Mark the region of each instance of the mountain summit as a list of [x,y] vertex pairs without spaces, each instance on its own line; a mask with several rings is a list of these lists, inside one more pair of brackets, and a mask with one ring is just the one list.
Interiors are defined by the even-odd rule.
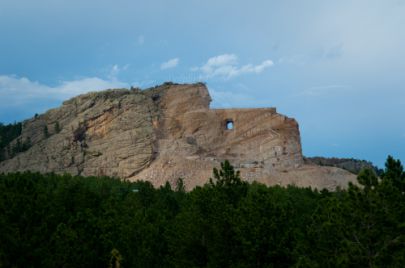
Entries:
[[165,84],[144,90],[135,88],[127,89],[115,89],[81,95],[64,102],[60,108],[54,109],[23,122],[21,135],[13,141],[11,145],[20,142],[29,141],[31,147],[24,151],[14,155],[9,154],[4,161],[0,162],[0,172],[8,172],[29,170],[43,172],[70,173],[74,175],[104,175],[133,180],[147,180],[158,186],[166,182],[175,183],[178,178],[183,178],[188,189],[204,184],[211,175],[212,167],[218,167],[220,162],[226,159],[240,171],[243,178],[249,181],[257,181],[269,184],[308,186],[333,189],[337,186],[343,187],[356,179],[354,175],[339,168],[304,165],[298,123],[293,119],[277,113],[276,108],[240,109],[210,109],[211,98],[207,88],[203,83],[189,84],[163,83]]

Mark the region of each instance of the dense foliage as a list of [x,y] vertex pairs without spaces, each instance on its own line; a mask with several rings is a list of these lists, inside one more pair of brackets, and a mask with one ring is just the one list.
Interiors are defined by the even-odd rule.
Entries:
[[1,122],[0,124],[0,149],[4,148],[6,146],[13,140],[21,134],[22,128],[22,123],[17,123],[5,125],[4,126]]
[[241,267],[403,267],[405,259],[405,174],[400,162],[389,156],[384,173],[378,178],[373,171],[363,170],[358,176],[359,186],[350,185],[349,189],[332,192],[290,187],[268,187],[257,183],[249,184],[241,180],[239,175],[228,162],[224,162],[220,170],[214,170],[214,178],[206,185],[186,193],[181,179],[173,190],[169,184],[155,190],[149,182],[137,182],[133,183],[105,177],[75,177],[64,175],[29,173],[18,173],[0,176],[0,267]]
[[12,124],[4,125],[0,122],[0,161],[10,158],[14,156],[18,153],[28,150],[31,146],[31,142],[29,139],[22,141],[21,139],[17,139],[15,143],[11,143],[12,141],[21,135],[22,129],[22,123],[16,123]]
[[306,164],[324,166],[328,166],[337,167],[348,171],[354,174],[359,174],[361,170],[365,168],[374,170],[378,176],[382,174],[383,170],[374,165],[368,161],[351,158],[339,158],[333,157],[331,158],[315,156],[317,157],[304,157],[304,163]]

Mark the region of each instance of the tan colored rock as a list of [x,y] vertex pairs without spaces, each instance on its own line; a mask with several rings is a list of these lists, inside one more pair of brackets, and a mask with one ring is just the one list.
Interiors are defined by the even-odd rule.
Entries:
[[[218,167],[220,162],[227,159],[238,169],[246,180],[273,184],[307,186],[332,189],[338,186],[345,187],[348,181],[354,181],[355,176],[341,169],[313,166],[304,166],[298,125],[295,120],[277,113],[275,108],[249,109],[209,109],[211,99],[207,89],[203,83],[178,85],[165,83],[161,86],[142,91],[121,89],[85,94],[65,102],[60,108],[51,110],[42,115],[24,122],[22,140],[30,138],[33,144],[29,150],[0,163],[0,172],[7,172],[29,170],[44,172],[70,173],[76,175],[106,175],[132,180],[148,180],[158,187],[167,181],[174,183],[180,177],[184,178],[188,189],[204,184],[211,175],[213,167]],[[62,130],[55,134],[55,125],[58,122]],[[50,133],[49,138],[44,135],[45,125]],[[226,129],[229,122],[233,122],[233,129]]]

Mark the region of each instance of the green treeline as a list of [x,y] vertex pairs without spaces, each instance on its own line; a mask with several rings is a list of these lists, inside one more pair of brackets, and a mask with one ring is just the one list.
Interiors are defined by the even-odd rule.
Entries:
[[0,124],[0,149],[2,149],[5,147],[13,140],[17,137],[21,135],[22,127],[22,123],[19,122],[19,123],[4,125],[1,123]]
[[21,135],[22,129],[22,123],[17,123],[4,125],[0,122],[0,162],[6,159],[11,158],[20,152],[28,150],[31,146],[31,142],[29,139],[22,141],[19,137],[14,144],[11,144],[12,141]]
[[174,189],[168,184],[155,190],[149,182],[128,182],[105,177],[75,177],[64,175],[29,173],[18,173],[0,176],[0,267],[263,267],[403,267],[405,260],[405,175],[400,161],[389,157],[383,173],[378,179],[371,170],[363,170],[358,177],[360,186],[350,185],[349,189],[333,192],[312,190],[308,188],[268,186],[256,183],[249,184],[241,180],[239,175],[228,162],[223,162],[221,170],[214,170],[213,179],[203,187],[198,187],[187,193],[180,179]]

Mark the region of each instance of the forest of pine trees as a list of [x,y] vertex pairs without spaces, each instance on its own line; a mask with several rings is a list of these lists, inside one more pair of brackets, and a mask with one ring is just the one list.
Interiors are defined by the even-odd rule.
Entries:
[[68,175],[29,173],[17,173],[0,176],[0,267],[264,267],[403,267],[405,260],[405,174],[400,161],[389,157],[383,174],[378,178],[372,170],[363,170],[358,177],[358,185],[350,185],[348,189],[331,192],[325,190],[319,191],[308,188],[268,186],[257,183],[249,184],[241,180],[240,176],[227,161],[223,163],[220,170],[215,169],[212,180],[204,186],[186,192],[181,178],[173,187],[168,184],[156,189],[149,182],[130,182],[104,177],[75,177]]
[[30,139],[22,141],[19,137],[13,144],[12,141],[21,135],[22,129],[22,123],[17,123],[5,125],[0,122],[0,162],[6,159],[12,158],[14,156],[19,153],[27,150],[31,147],[31,143]]

